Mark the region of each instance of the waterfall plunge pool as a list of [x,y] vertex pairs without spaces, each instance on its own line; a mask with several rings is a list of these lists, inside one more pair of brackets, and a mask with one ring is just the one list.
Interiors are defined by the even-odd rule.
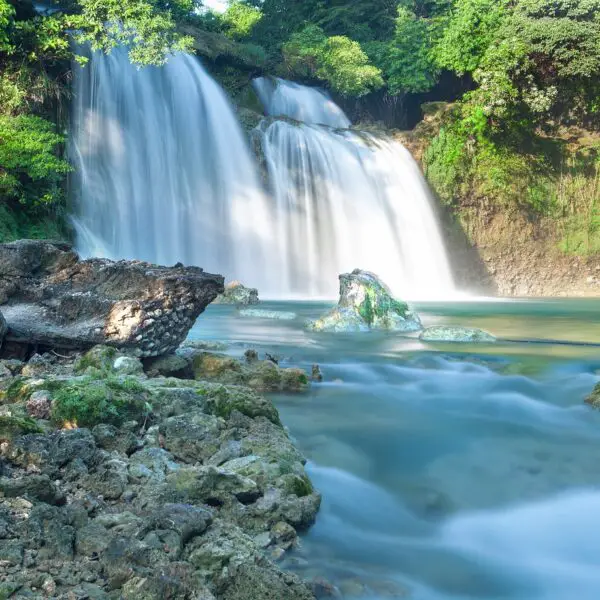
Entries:
[[416,305],[426,326],[443,323],[483,327],[504,340],[492,345],[422,344],[418,339],[391,334],[319,335],[302,330],[303,320],[317,316],[328,307],[322,303],[264,303],[260,308],[293,311],[299,316],[291,322],[239,317],[234,307],[210,306],[189,337],[230,342],[229,352],[241,356],[248,346],[281,356],[284,362],[308,368],[318,362],[326,378],[305,396],[273,396],[286,426],[309,460],[309,473],[324,499],[316,524],[304,535],[302,548],[285,558],[283,565],[309,579],[324,577],[340,588],[345,598],[368,600],[407,597],[417,600],[595,600],[600,596],[599,537],[600,469],[594,450],[600,439],[600,415],[582,402],[600,379],[600,308],[595,300],[530,300]]

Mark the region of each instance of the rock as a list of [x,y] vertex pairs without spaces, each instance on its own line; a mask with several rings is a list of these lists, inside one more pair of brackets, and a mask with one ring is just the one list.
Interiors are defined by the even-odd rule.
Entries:
[[4,456],[9,462],[26,469],[34,467],[52,476],[56,474],[57,470],[64,467],[73,460],[77,459],[88,466],[94,462],[97,454],[97,450],[94,439],[89,430],[82,429],[59,431],[46,435],[36,434],[23,435],[16,439],[5,449],[0,450],[0,456]]
[[207,459],[218,451],[220,444],[221,425],[216,417],[197,410],[184,415],[168,418],[159,425],[159,432],[163,440],[164,448],[172,453],[179,460],[189,463],[201,462]]
[[146,448],[130,456],[129,467],[129,473],[130,477],[138,480],[160,482],[164,481],[167,475],[178,470],[180,467],[174,460],[173,455],[161,448]]
[[259,303],[258,290],[254,288],[247,288],[238,281],[232,281],[226,285],[223,293],[218,296],[214,302],[216,304],[254,305]]
[[91,430],[98,447],[108,451],[114,451],[128,455],[135,451],[138,447],[139,442],[134,434],[130,431],[117,429],[115,426],[103,423],[96,426]]
[[0,415],[0,443],[4,441],[9,442],[20,436],[31,433],[40,433],[41,430],[34,420],[30,418],[25,418],[9,415]]
[[205,405],[208,412],[217,416],[228,419],[234,410],[250,417],[257,417],[261,416],[265,417],[275,424],[280,424],[279,414],[273,403],[258,394],[253,390],[249,388],[241,386],[226,386],[218,385],[206,386],[204,393]]
[[469,343],[491,343],[496,342],[496,337],[489,333],[479,329],[454,326],[436,326],[425,329],[419,336],[422,341],[433,342],[446,342]]
[[174,354],[146,360],[144,366],[146,373],[151,377],[175,377],[183,379],[189,379],[193,378],[193,374],[190,361],[182,356],[175,354]]
[[167,477],[166,483],[169,495],[179,502],[190,503],[198,502],[207,504],[211,506],[219,506],[234,498],[243,504],[250,504],[259,498],[260,492],[256,483],[252,480],[236,473],[212,466],[205,467],[192,467],[180,469]]
[[206,306],[224,289],[222,276],[207,274],[198,267],[161,267],[137,261],[113,261],[102,259],[80,260],[67,245],[44,241],[23,240],[0,245],[0,302],[8,328],[5,340],[25,344],[41,344],[55,348],[78,349],[100,344],[126,349],[141,357],[157,356],[175,351]]
[[585,399],[585,403],[595,408],[600,409],[600,382],[594,388],[590,394]]
[[100,423],[119,425],[126,421],[135,421],[142,422],[151,410],[150,395],[148,391],[136,378],[109,378],[95,379],[88,377],[70,379],[56,380],[52,382],[53,388],[52,419],[56,424],[84,427],[92,427]]
[[142,363],[139,359],[133,357],[125,356],[119,356],[114,362],[112,366],[113,370],[118,374],[125,375],[139,375],[143,373],[144,369]]
[[46,420],[50,418],[51,412],[51,396],[49,391],[45,390],[39,390],[32,393],[26,404],[28,414],[33,418]]
[[297,318],[297,314],[293,312],[281,311],[266,310],[260,309],[244,309],[239,311],[239,315],[243,317],[260,318],[266,319],[281,320],[293,320]]
[[313,364],[315,365],[312,365],[311,373],[311,377],[312,381],[317,382],[322,382],[323,380],[323,375],[321,371],[320,366],[317,364]]
[[416,313],[412,312],[407,304],[394,299],[386,285],[373,273],[356,269],[352,273],[340,275],[340,297],[337,306],[315,321],[309,321],[306,325],[307,329],[318,332],[322,331],[341,332],[359,332],[373,330],[412,332],[422,329],[421,321]]
[[65,498],[56,485],[47,475],[30,474],[26,476],[13,478],[0,477],[0,491],[7,497],[25,497],[29,499],[38,500],[50,504],[60,505],[64,503]]
[[8,329],[8,325],[7,327],[6,321],[1,311],[0,314],[0,349],[5,336]]
[[261,392],[303,392],[309,387],[309,378],[302,369],[292,368],[282,368],[270,360],[259,361],[256,354],[251,354],[247,350],[245,362],[242,362],[230,356],[205,352],[196,353],[192,360],[193,368],[196,379],[219,382],[224,384],[245,385]]
[[223,600],[314,600],[314,596],[308,587],[295,575],[287,573],[256,564],[241,563],[243,564],[232,564],[228,570],[228,580],[218,597]]

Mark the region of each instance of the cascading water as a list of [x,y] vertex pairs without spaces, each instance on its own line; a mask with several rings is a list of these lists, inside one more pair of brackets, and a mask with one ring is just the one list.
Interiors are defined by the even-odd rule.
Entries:
[[182,54],[171,57],[165,67],[137,69],[130,64],[126,51],[120,47],[108,55],[84,52],[90,59],[86,67],[75,66],[75,93],[71,147],[77,175],[73,191],[78,250],[85,256],[91,255],[145,260],[162,264],[184,263],[197,265],[232,278],[242,278],[260,286],[270,286],[264,274],[262,253],[268,251],[266,240],[260,238],[269,228],[270,211],[261,187],[254,161],[227,97],[194,57]]
[[393,140],[347,129],[350,123],[344,113],[324,92],[282,80],[260,78],[255,81],[255,88],[270,117],[287,117],[301,122],[267,119],[260,125],[262,145],[274,200],[276,230],[273,242],[283,263],[280,291],[287,295],[335,296],[337,274],[358,267],[375,271],[400,297],[418,299],[448,296],[454,291],[452,277],[427,185],[410,153],[399,143]]
[[452,279],[426,185],[409,153],[396,141],[349,130],[350,122],[340,108],[321,90],[279,80],[258,79],[254,85],[270,116],[258,128],[268,172],[272,199],[263,191],[251,152],[225,94],[194,57],[182,54],[172,56],[165,67],[137,69],[129,63],[126,49],[118,48],[108,55],[83,51],[91,59],[85,68],[76,64],[71,153],[77,168],[72,189],[77,243],[80,254],[145,260],[162,264],[192,263],[258,287],[264,297],[335,297],[338,273],[361,267],[378,273],[401,298],[427,298],[447,295],[452,289]]

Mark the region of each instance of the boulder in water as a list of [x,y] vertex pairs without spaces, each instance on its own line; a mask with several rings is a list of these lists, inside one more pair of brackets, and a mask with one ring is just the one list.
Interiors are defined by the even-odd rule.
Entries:
[[139,357],[159,356],[175,351],[204,309],[224,289],[222,276],[206,273],[199,267],[163,267],[138,261],[114,261],[103,259],[80,260],[67,244],[42,241],[22,240],[17,242],[0,245],[0,302],[8,327],[6,340],[14,344],[70,349],[84,349],[100,344],[127,350]]
[[476,343],[491,343],[496,342],[496,337],[488,332],[475,328],[462,327],[458,326],[435,326],[424,330],[420,336],[421,341],[436,342]]
[[213,303],[217,304],[250,305],[254,305],[259,303],[258,290],[254,288],[248,288],[238,281],[232,281],[225,286],[224,292],[217,297]]
[[356,269],[352,273],[340,275],[340,298],[337,306],[317,320],[307,322],[307,328],[314,331],[353,332],[375,330],[381,330],[411,332],[423,329],[418,315],[411,310],[407,304],[401,301],[394,299],[388,287],[374,274],[367,271]]

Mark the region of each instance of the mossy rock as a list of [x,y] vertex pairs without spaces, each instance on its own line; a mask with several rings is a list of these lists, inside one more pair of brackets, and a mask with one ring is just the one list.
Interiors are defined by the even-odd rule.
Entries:
[[308,477],[309,476],[292,473],[281,476],[283,487],[288,494],[294,495],[300,498],[311,495],[314,491],[313,485]]
[[203,394],[205,397],[207,410],[213,415],[228,419],[233,411],[237,411],[249,417],[253,418],[261,416],[266,418],[273,423],[277,425],[281,425],[279,414],[274,405],[268,400],[259,395],[253,390],[247,387],[218,385],[208,388]]
[[119,352],[113,347],[98,345],[87,352],[75,363],[75,373],[85,373],[90,367],[101,372],[108,372],[112,370],[115,359],[119,356]]
[[600,409],[600,382],[594,388],[590,395],[585,398],[585,403],[593,407],[593,408]]
[[26,402],[33,391],[28,382],[27,378],[23,377],[14,377],[6,382],[6,388],[0,391],[0,404],[8,404],[20,402]]
[[0,415],[0,441],[11,441],[18,436],[35,433],[42,433],[43,430],[39,427],[34,419],[27,417],[21,417],[6,415]]
[[235,358],[225,355],[204,352],[195,355],[192,360],[193,371],[196,379],[217,382],[228,385],[244,385],[260,392],[301,392],[306,390],[309,385],[309,378],[302,369],[292,368],[281,368],[271,360],[254,360],[243,363]]
[[92,427],[98,424],[103,423],[118,425],[127,420],[140,420],[151,412],[150,395],[147,389],[134,378],[118,378],[95,379],[86,376],[85,378],[60,381],[55,381],[53,387],[57,388],[53,394],[52,413],[52,421],[59,426],[69,423],[82,427]]
[[352,272],[340,275],[340,297],[336,307],[315,321],[307,322],[307,328],[313,331],[354,332],[376,330],[413,332],[422,329],[421,321],[405,302],[395,299],[386,285],[373,273],[357,269]]
[[242,372],[242,364],[234,358],[225,355],[203,352],[194,356],[192,362],[192,366],[195,378],[202,380],[217,380],[221,383],[238,384],[244,383],[244,376]]

